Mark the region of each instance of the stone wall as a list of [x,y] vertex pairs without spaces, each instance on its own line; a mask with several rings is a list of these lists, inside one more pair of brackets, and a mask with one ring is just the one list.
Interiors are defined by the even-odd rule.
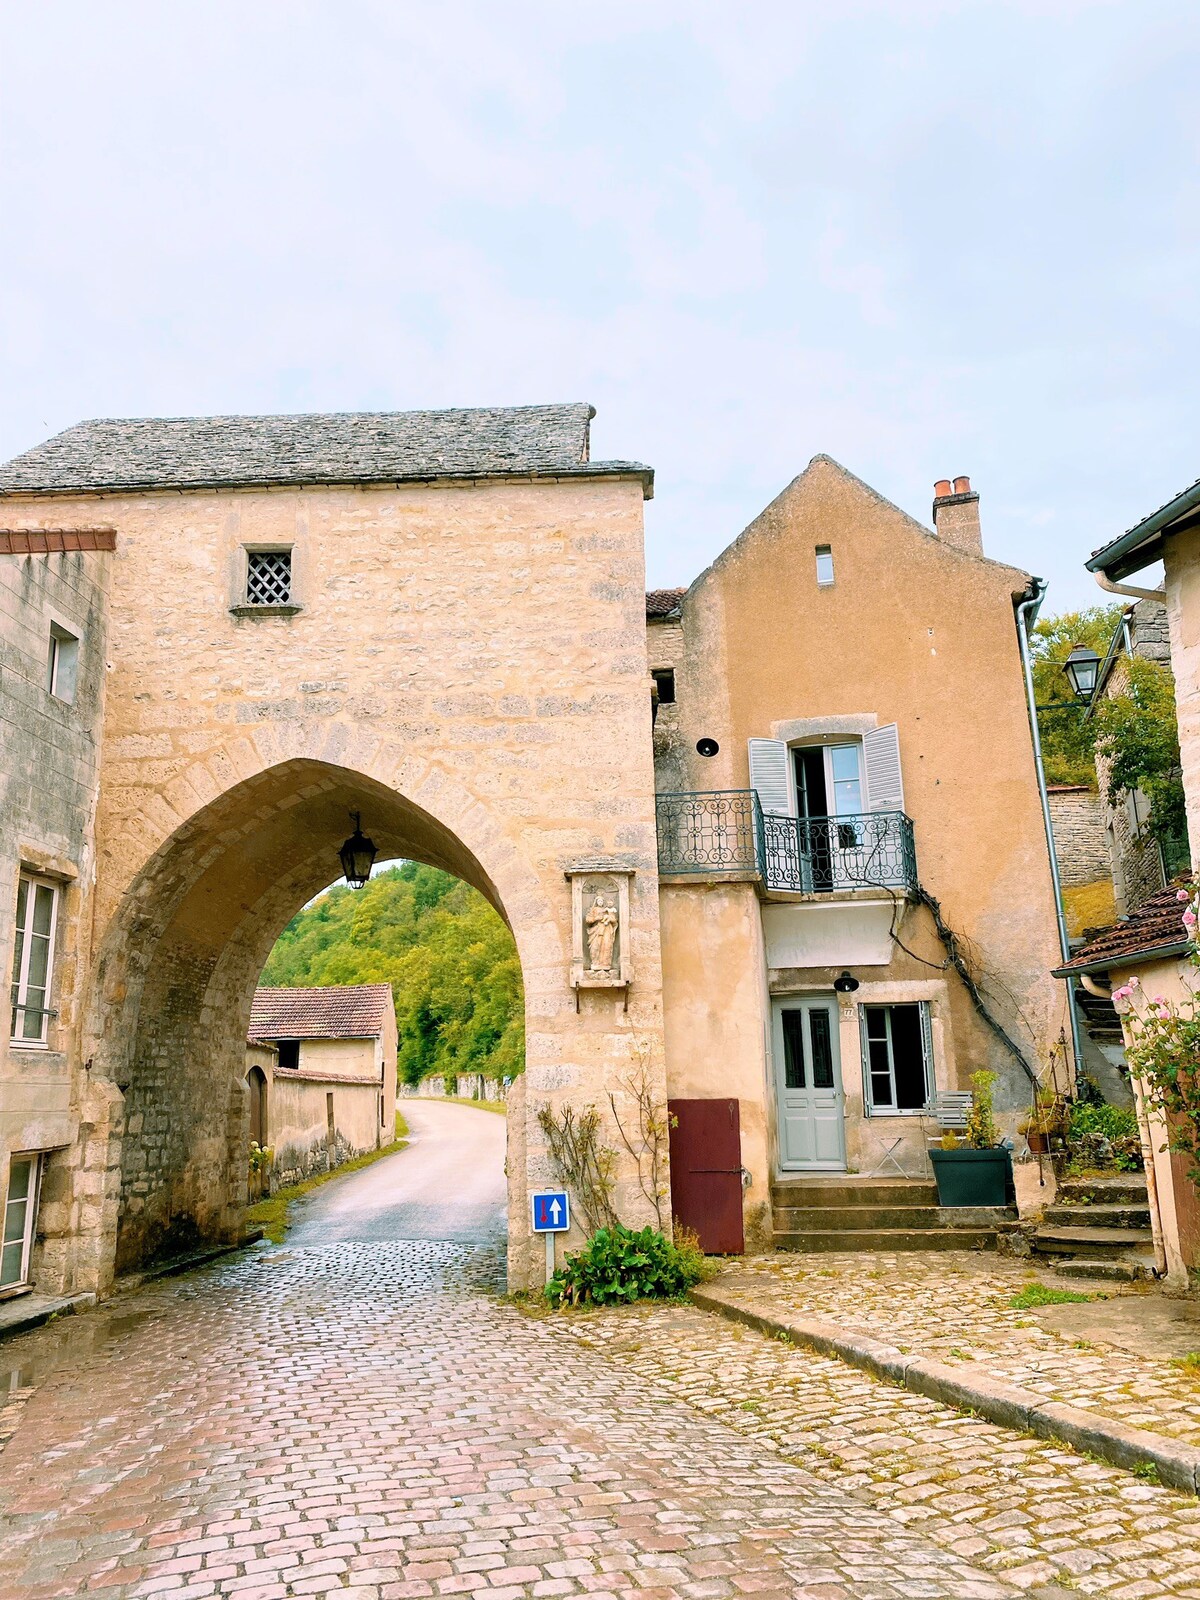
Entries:
[[1112,870],[1106,821],[1107,809],[1101,795],[1086,786],[1057,786],[1050,788],[1048,796],[1061,879],[1065,889],[1097,882],[1110,877]]
[[[46,1151],[32,1273],[37,1288],[56,1292],[93,1287],[94,1253],[77,1258],[70,1241],[82,1231],[101,1230],[116,1218],[106,1197],[122,1098],[113,1087],[91,1085],[81,1062],[79,1031],[90,945],[91,887],[95,864],[93,829],[105,679],[106,585],[112,556],[103,549],[0,555],[0,952],[6,965],[13,959],[18,876],[24,868],[57,885],[58,909],[46,1048],[14,1046],[7,1023],[0,1031],[0,1199],[7,1192],[9,1159],[13,1152]],[[74,699],[57,698],[48,687],[48,655],[52,622],[80,640]]]
[[[122,1152],[120,1263],[238,1233],[246,1191],[245,1035],[255,983],[276,936],[299,906],[338,875],[336,852],[356,809],[383,856],[420,858],[473,882],[509,920],[521,960],[526,995],[529,1182],[552,1181],[536,1108],[569,1100],[604,1103],[644,1058],[662,1063],[656,855],[645,639],[641,478],[105,496],[104,517],[119,529],[112,589],[110,672],[98,824],[97,952],[87,1043],[99,1079],[126,1087],[129,1122]],[[565,870],[600,857],[632,869],[630,994],[570,989],[570,893]],[[298,609],[293,615],[237,615],[246,546],[292,548]],[[511,1269],[518,1285],[536,1262],[524,1205],[513,1208]],[[63,497],[53,507],[57,526],[91,521],[93,502]],[[617,1186],[631,1221],[645,1208],[631,1170]],[[9,499],[9,519],[36,528],[46,506]]]

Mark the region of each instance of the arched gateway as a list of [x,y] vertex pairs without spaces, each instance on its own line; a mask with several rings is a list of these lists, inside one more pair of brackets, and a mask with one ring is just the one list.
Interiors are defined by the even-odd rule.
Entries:
[[[92,1147],[108,1142],[102,1189],[77,1231],[97,1280],[175,1245],[236,1237],[246,1190],[245,1034],[256,980],[274,940],[296,910],[337,874],[336,851],[356,810],[384,856],[410,856],[452,871],[482,891],[512,927],[523,969],[527,1018],[527,1091],[510,1119],[510,1277],[516,1285],[538,1275],[527,1231],[527,1189],[552,1179],[534,1109],[551,1102],[596,1103],[648,1064],[663,1094],[653,770],[645,646],[642,504],[651,476],[639,465],[589,462],[587,406],[380,416],[125,422],[81,425],[24,458],[29,488],[9,484],[7,513],[31,527],[115,529],[95,837],[94,942],[82,1021]],[[610,873],[623,922],[610,981],[578,988],[577,870]],[[627,1215],[639,1213],[636,1184],[625,1174]]]

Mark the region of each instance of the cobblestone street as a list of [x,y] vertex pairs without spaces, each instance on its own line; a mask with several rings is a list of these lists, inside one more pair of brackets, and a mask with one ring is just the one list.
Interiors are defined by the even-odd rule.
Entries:
[[[1169,1302],[1158,1292],[1121,1291],[1112,1285],[1060,1280],[1031,1263],[1009,1260],[991,1253],[947,1252],[893,1256],[866,1253],[807,1255],[776,1252],[743,1261],[721,1273],[721,1289],[747,1307],[763,1312],[828,1318],[845,1328],[953,1363],[980,1361],[992,1375],[1018,1383],[1050,1399],[1069,1401],[1119,1421],[1200,1445],[1200,1369],[1170,1357],[1200,1350],[1200,1315],[1194,1303]],[[1137,1306],[1131,1324],[1147,1326],[1174,1309],[1175,1348],[1121,1348],[1120,1337],[1092,1337],[1099,1311],[1073,1306],[1018,1311],[1009,1303],[1023,1289],[1039,1280],[1056,1287],[1098,1293],[1097,1307]]]
[[[572,1332],[601,1324],[531,1318],[485,1292],[495,1282],[496,1256],[464,1246],[413,1240],[263,1251],[145,1291],[120,1307],[114,1336],[34,1389],[3,1455],[2,1596],[238,1596],[243,1600],[334,1594],[345,1600],[399,1600],[482,1591],[491,1597],[641,1594],[655,1600],[747,1594],[807,1597],[1000,1597],[1017,1592],[1007,1583],[856,1494],[813,1455],[793,1465],[769,1438],[710,1415],[620,1348],[606,1354]],[[739,1342],[714,1320],[684,1309],[649,1314],[689,1366]],[[49,1329],[5,1348],[30,1360]],[[770,1359],[810,1363],[757,1341]],[[607,1327],[641,1325],[617,1316]]]

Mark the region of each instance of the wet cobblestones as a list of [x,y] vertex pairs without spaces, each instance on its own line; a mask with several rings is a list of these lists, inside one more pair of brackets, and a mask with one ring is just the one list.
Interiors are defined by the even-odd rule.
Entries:
[[[140,1293],[137,1319],[34,1387],[0,1462],[0,1596],[33,1600],[64,1596],[278,1599],[331,1594],[346,1600],[415,1600],[438,1595],[647,1597],[657,1600],[789,1595],[799,1600],[1000,1599],[1018,1592],[1010,1580],[859,1495],[813,1451],[788,1461],[767,1431],[729,1421],[726,1402],[680,1385],[630,1350],[582,1342],[602,1320],[536,1320],[488,1295],[497,1262],[466,1247],[414,1241],[261,1252]],[[686,1307],[646,1313],[685,1368],[697,1371],[736,1334]],[[603,1323],[614,1330],[633,1328],[640,1314]],[[802,1358],[756,1340],[771,1357]]]

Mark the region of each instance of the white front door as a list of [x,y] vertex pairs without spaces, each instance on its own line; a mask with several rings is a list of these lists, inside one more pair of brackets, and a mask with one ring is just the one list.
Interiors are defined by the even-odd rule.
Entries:
[[773,1003],[773,1054],[777,1097],[780,1161],[782,1170],[845,1170],[844,1102],[838,1045],[838,1005],[833,995],[775,999]]

